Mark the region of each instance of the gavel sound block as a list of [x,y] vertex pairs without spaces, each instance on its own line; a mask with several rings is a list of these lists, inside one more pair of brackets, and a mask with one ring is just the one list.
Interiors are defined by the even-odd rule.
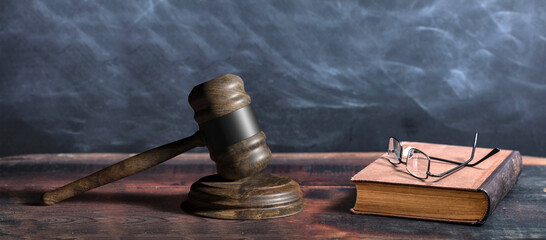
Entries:
[[277,175],[260,173],[267,165],[271,157],[271,152],[266,143],[265,134],[261,130],[251,105],[250,96],[245,92],[242,79],[236,75],[226,74],[194,87],[189,96],[189,102],[195,113],[194,117],[199,126],[199,131],[187,138],[152,149],[129,158],[83,178],[43,194],[42,201],[45,205],[50,205],[92,189],[134,174],[147,169],[198,146],[206,146],[209,150],[211,158],[216,164],[218,174],[204,177],[192,185],[186,201],[182,203],[182,208],[189,213],[201,216],[224,219],[263,219],[289,216],[297,213],[304,208],[304,203],[299,185],[289,178]]

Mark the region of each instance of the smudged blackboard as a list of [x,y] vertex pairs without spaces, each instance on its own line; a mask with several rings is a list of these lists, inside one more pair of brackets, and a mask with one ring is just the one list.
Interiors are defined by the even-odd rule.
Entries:
[[521,150],[522,154],[546,156],[546,99],[546,1],[172,1],[18,1],[0,2],[0,155],[42,152],[137,152],[190,135],[198,128],[186,98],[194,85],[225,73],[237,74],[243,78],[270,147],[275,152],[384,151],[388,137],[394,134],[398,139],[468,145],[472,143],[474,130],[481,131],[478,145]]

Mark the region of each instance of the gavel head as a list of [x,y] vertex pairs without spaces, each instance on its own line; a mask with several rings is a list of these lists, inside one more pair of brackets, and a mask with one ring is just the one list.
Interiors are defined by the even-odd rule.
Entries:
[[226,74],[203,83],[194,87],[189,96],[189,102],[195,113],[194,118],[199,125],[201,134],[209,150],[211,159],[216,163],[218,174],[222,177],[229,180],[236,180],[251,176],[263,170],[267,165],[271,157],[271,152],[266,143],[266,137],[259,127],[255,114],[252,108],[250,96],[245,92],[242,78],[232,74]]

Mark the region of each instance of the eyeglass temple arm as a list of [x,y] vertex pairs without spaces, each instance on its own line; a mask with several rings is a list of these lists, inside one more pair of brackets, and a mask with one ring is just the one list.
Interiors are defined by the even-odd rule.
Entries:
[[[478,132],[476,132],[471,155],[470,159],[464,162],[468,162],[473,159],[475,153],[476,145],[477,147]],[[443,159],[435,157],[430,157],[429,155],[429,158],[436,160],[438,160],[452,163],[456,164],[460,164],[462,163],[450,160]]]
[[[499,152],[501,150],[498,148],[493,148],[488,154],[483,157],[478,161],[474,163],[470,164],[467,164],[467,166],[473,166],[477,165],[483,161],[487,159],[493,155]],[[461,164],[461,162],[457,161],[449,160],[435,157],[431,156],[429,157],[432,159],[442,161],[455,164]]]
[[429,173],[430,176],[439,177],[441,177],[457,170],[463,167],[468,164],[472,160],[474,156],[477,143],[478,133],[479,132],[476,132],[474,142],[470,159],[451,169],[452,170],[449,170],[440,174],[433,174]]
[[[464,162],[467,162],[473,159],[476,147],[477,146],[478,132],[476,132],[471,155],[470,159]],[[429,156],[430,159],[438,160],[452,163],[457,164],[461,164],[461,162],[458,162],[450,160],[443,159],[435,157]]]
[[491,150],[488,154],[478,161],[474,163],[470,164],[467,164],[467,166],[473,166],[477,165],[483,161],[487,159],[500,151],[500,149],[499,148],[495,148]]
[[[428,174],[431,176],[438,177],[442,177],[459,169],[467,165],[468,165],[469,162],[472,161],[475,153],[476,145],[477,147],[478,132],[476,132],[473,146],[472,151],[471,158],[466,161],[448,171],[438,174],[432,174],[429,172]],[[498,152],[498,148],[496,152],[494,148],[490,153],[485,156],[485,157],[478,161],[478,163]]]
[[430,159],[446,162],[456,164],[461,164],[461,162],[450,160],[439,158],[431,156],[430,157],[429,155]]
[[492,150],[486,155],[481,159],[475,163],[471,164],[467,164],[473,159],[469,159],[468,161],[461,163],[458,162],[457,164],[461,164],[460,165],[452,169],[440,174],[428,174],[431,176],[438,177],[442,177],[459,169],[465,166],[474,166],[478,164],[492,156],[500,151],[498,148],[495,148]]

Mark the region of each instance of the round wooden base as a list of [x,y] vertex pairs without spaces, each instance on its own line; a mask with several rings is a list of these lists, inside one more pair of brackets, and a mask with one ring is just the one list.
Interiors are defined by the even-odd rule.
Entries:
[[230,181],[223,179],[217,175],[212,175],[204,177],[192,185],[186,201],[182,203],[182,208],[189,213],[201,216],[222,219],[265,219],[283,217],[295,214],[304,209],[304,203],[299,184],[287,177],[270,174],[259,174],[236,181]]

